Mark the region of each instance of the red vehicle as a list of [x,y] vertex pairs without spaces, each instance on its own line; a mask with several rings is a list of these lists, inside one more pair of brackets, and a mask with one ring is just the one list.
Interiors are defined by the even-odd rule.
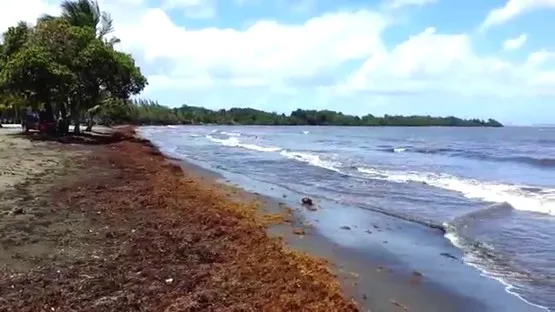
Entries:
[[37,114],[32,112],[27,114],[22,121],[22,127],[25,132],[29,132],[31,130],[37,130],[42,133],[55,133],[57,125],[56,121],[51,118],[46,117],[46,112],[42,111]]

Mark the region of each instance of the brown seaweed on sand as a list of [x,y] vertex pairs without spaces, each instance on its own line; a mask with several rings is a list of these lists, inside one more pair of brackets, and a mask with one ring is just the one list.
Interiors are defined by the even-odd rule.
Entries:
[[212,183],[200,180],[192,174],[184,173],[160,155],[148,142],[133,142],[130,132],[126,140],[107,146],[98,146],[84,162],[82,176],[71,183],[52,192],[57,208],[87,215],[94,229],[108,234],[88,237],[87,244],[94,247],[94,255],[73,261],[69,260],[56,266],[43,266],[22,274],[0,273],[0,311],[197,311],[359,311],[359,307],[344,295],[327,262],[287,249],[279,239],[269,237],[266,232],[268,217],[261,216],[255,204],[231,201]]

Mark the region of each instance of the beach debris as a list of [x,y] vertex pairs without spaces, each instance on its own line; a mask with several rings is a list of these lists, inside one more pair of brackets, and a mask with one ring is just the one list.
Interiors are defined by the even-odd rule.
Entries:
[[410,279],[410,283],[414,285],[420,284],[421,281],[423,277],[423,274],[417,271],[413,271],[412,275]]
[[408,311],[408,307],[405,305],[404,305],[393,299],[391,299],[391,303],[396,306],[401,308],[405,311]]
[[168,284],[172,284],[174,280],[173,278],[169,278],[165,280],[165,283]]
[[311,211],[316,211],[317,209],[317,208],[314,204],[313,200],[312,199],[308,197],[305,197],[301,199],[302,205],[307,209]]
[[284,198],[287,198],[287,195],[285,194],[284,193],[282,197]]
[[343,225],[345,226],[341,226],[340,229],[347,230],[351,230],[351,227],[349,226]]
[[14,207],[11,212],[14,215],[19,215],[24,213],[24,211],[23,207]]
[[441,253],[440,255],[445,257],[448,258],[455,260],[460,261],[458,258],[451,254],[446,252]]
[[305,229],[301,228],[295,228],[294,230],[293,228],[293,233],[297,235],[305,235],[306,233]]
[[413,276],[422,277],[423,275],[423,274],[417,271],[413,271]]

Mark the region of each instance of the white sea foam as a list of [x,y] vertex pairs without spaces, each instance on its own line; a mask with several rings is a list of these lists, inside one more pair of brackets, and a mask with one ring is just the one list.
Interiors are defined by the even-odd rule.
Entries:
[[233,132],[229,132],[223,131],[219,133],[229,136],[232,136],[237,137],[241,136],[241,133]]
[[239,147],[262,152],[275,152],[281,150],[281,148],[277,147],[266,147],[260,146],[253,144],[241,143],[240,140],[235,137],[233,137],[226,139],[219,139],[214,137],[210,135],[207,135],[206,138],[207,138],[213,142],[232,147]]
[[309,131],[304,131],[301,133],[305,134],[309,134],[311,132]]
[[[546,307],[533,303],[527,300],[515,291],[515,286],[510,284],[507,280],[507,276],[505,276],[489,271],[487,267],[483,265],[479,257],[472,253],[464,252],[463,261],[468,265],[476,269],[480,272],[481,276],[495,280],[500,283],[505,287],[505,291],[510,294],[517,297],[524,302],[530,305],[546,311],[550,311],[550,309]],[[448,230],[444,236],[448,240],[450,241],[452,245],[464,251],[466,250],[465,246],[461,242],[456,232]],[[447,224],[443,224],[447,228],[449,228]]]
[[341,171],[337,167],[341,166],[341,163],[327,160],[323,160],[319,155],[303,152],[296,152],[284,150],[279,153],[285,157],[302,162],[307,163],[313,166],[324,168],[332,171],[339,172]]
[[406,148],[395,148],[392,150],[396,153],[398,153],[406,151]]
[[482,200],[488,202],[501,203],[505,202],[509,204],[515,209],[523,211],[528,211],[552,215],[555,215],[555,196],[554,189],[543,189],[542,192],[532,192],[526,190],[527,186],[515,185],[511,185],[467,179],[441,174],[430,174],[415,172],[400,172],[361,167],[356,170],[374,178],[387,180],[400,183],[416,182],[425,183],[432,186],[461,193],[468,198]]

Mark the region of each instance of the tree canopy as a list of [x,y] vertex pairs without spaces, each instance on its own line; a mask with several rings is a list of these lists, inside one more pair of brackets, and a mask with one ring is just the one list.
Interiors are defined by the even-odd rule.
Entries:
[[233,108],[226,110],[211,110],[204,108],[184,105],[178,108],[170,108],[149,100],[117,101],[104,106],[103,111],[97,116],[102,123],[128,123],[144,125],[210,124],[243,125],[315,125],[358,126],[451,126],[474,127],[499,127],[503,125],[496,120],[464,119],[453,117],[411,116],[394,116],[386,115],[382,117],[377,117],[370,114],[360,117],[327,110],[304,110],[298,109],[287,115],[267,112],[249,108]]
[[131,55],[115,50],[113,45],[120,41],[115,38],[107,38],[113,29],[112,22],[109,14],[101,11],[96,1],[88,0],[62,1],[60,16],[44,16],[38,19],[35,27],[22,22],[10,28],[3,34],[3,42],[0,46],[0,98],[8,99],[17,98],[21,100],[3,103],[4,107],[19,108],[29,107],[35,110],[43,110],[51,120],[72,120],[77,133],[82,119],[93,108],[113,100],[126,100],[142,91],[148,83]]

